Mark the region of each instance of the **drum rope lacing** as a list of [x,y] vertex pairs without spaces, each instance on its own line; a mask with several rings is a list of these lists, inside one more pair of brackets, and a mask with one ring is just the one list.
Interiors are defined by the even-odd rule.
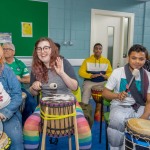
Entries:
[[[142,134],[140,135],[136,133],[133,131],[131,131],[126,125],[125,132],[129,134],[130,134],[133,146],[133,149],[131,150],[136,150],[136,145],[142,146],[137,143],[135,143],[134,138],[138,141],[140,139],[144,140],[148,145],[148,147],[146,147],[146,148],[150,149],[150,138],[146,137],[144,137],[145,135],[142,136]],[[126,147],[127,147],[127,146],[126,145]]]
[[72,114],[64,115],[50,115],[45,113],[41,110],[40,109],[41,114],[39,115],[45,120],[55,120],[67,118],[72,116],[76,116],[76,112],[70,113]]
[[[77,116],[76,115],[76,111],[73,110],[73,103],[72,103],[68,105],[64,104],[60,105],[62,106],[58,105],[59,106],[52,105],[51,107],[48,105],[45,106],[49,108],[48,111],[49,112],[44,113],[42,109],[41,110],[40,109],[41,113],[40,115],[43,120],[54,121],[52,122],[48,122],[49,125],[47,127],[47,135],[54,137],[57,137],[71,135],[74,133],[73,127],[74,128],[73,120],[73,117]],[[49,109],[51,108],[53,108],[53,109]],[[67,127],[66,125],[67,122]],[[51,114],[53,115],[50,115]],[[64,125],[61,125],[62,124]]]

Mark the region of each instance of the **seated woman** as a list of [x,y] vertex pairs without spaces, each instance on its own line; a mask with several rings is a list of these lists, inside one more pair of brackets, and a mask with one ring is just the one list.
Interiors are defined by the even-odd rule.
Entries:
[[[21,115],[19,109],[20,104],[21,106],[22,100],[21,89],[20,84],[10,67],[9,67],[5,64],[4,63],[4,57],[2,48],[0,45],[0,82],[3,86],[3,87],[6,92],[4,95],[4,93],[0,93],[1,100],[7,98],[2,96],[6,95],[9,100],[10,97],[10,101],[7,106],[6,103],[4,107],[2,106],[0,110],[0,119],[3,123],[3,130],[11,140],[12,142],[10,148],[10,150],[23,150],[23,138],[22,134]],[[7,94],[8,92],[9,96]]]
[[[49,84],[55,83],[57,86],[56,94],[64,94],[73,95],[71,91],[71,90],[75,90],[78,88],[78,84],[74,71],[72,67],[68,61],[60,58],[56,46],[52,40],[48,38],[40,38],[35,44],[33,55],[32,71],[31,78],[31,83],[30,91],[34,96],[38,95],[41,90],[42,96],[42,97],[46,97],[53,93],[52,88],[51,90]],[[35,111],[26,121],[24,127],[24,143],[25,149],[32,150],[38,149],[40,140],[39,135],[39,125],[41,121],[40,114],[40,109],[38,106]],[[81,150],[87,149],[85,150],[91,149],[91,133],[89,125],[84,116],[81,108],[78,103],[76,101],[77,123],[79,142],[79,146]]]

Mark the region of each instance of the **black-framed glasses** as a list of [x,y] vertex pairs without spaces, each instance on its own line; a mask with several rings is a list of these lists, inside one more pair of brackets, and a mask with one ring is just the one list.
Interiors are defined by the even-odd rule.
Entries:
[[44,46],[43,48],[41,47],[36,47],[36,51],[37,53],[41,53],[43,49],[44,52],[48,52],[49,51],[51,47],[49,46]]

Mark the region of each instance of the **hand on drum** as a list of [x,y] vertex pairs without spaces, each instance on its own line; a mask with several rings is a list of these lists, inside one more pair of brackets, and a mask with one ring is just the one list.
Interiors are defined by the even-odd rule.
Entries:
[[32,85],[32,89],[37,91],[41,90],[42,83],[38,81],[35,81]]
[[127,93],[124,91],[120,93],[117,93],[117,100],[118,98],[121,102],[122,101],[127,97]]

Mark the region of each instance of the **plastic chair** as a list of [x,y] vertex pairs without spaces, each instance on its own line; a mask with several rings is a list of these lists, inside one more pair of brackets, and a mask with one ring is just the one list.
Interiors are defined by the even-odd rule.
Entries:
[[76,98],[77,101],[80,102],[81,102],[81,89],[78,85],[78,89],[76,91],[72,91],[72,92]]
[[105,112],[104,113],[104,119],[106,122],[106,147],[108,150],[108,146],[107,133],[107,127],[108,125],[107,120],[109,120],[109,112],[110,100],[103,98],[102,103],[101,101],[102,106],[101,110],[101,114],[100,127],[99,141],[99,143],[101,143],[102,131],[102,122],[103,108],[104,106],[107,107],[107,111]]
[[109,122],[109,118],[110,112],[105,112],[104,114],[104,118],[106,125],[105,124],[105,128],[106,142],[106,150],[108,150],[108,142],[107,129]]

